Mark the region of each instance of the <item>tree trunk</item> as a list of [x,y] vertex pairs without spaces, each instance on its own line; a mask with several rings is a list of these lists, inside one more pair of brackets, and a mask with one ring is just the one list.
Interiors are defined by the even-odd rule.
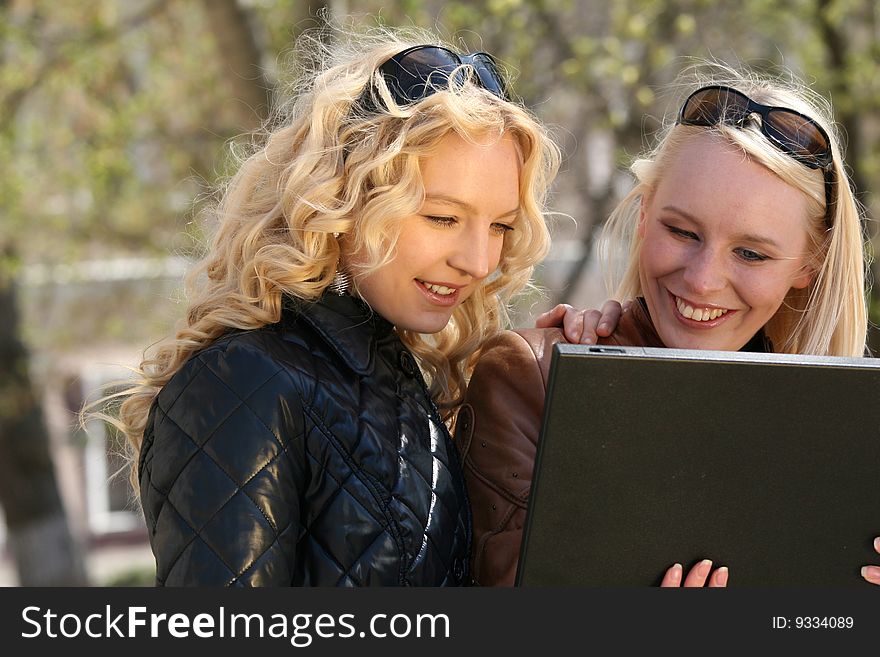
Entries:
[[[232,96],[240,109],[239,127],[244,130],[251,130],[262,123],[268,116],[271,103],[273,82],[267,77],[262,61],[262,50],[247,11],[238,0],[203,0],[202,5],[226,72]],[[327,2],[299,2],[291,8],[291,29],[293,39],[302,29],[321,26],[326,12],[330,14],[331,8]]]
[[87,584],[81,549],[73,539],[58,489],[48,436],[41,405],[31,386],[27,350],[19,338],[19,320],[14,283],[6,273],[0,272],[0,316],[5,319],[0,325],[0,474],[0,503],[4,511],[8,533],[8,543],[15,561],[20,584],[24,586],[74,586]]
[[227,77],[232,89],[232,94],[241,109],[241,128],[249,130],[259,125],[268,114],[271,95],[271,85],[265,76],[261,61],[261,52],[255,38],[245,11],[236,0],[203,0],[203,6],[208,22],[217,44],[218,52],[228,73]]

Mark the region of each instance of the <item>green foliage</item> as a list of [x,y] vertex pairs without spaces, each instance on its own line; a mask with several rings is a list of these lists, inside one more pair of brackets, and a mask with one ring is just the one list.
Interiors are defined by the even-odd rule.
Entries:
[[141,567],[139,568],[132,568],[115,574],[107,579],[107,581],[99,584],[100,586],[119,587],[152,587],[155,583],[155,567]]
[[[210,188],[226,174],[228,142],[259,123],[245,124],[203,3],[172,0],[66,2],[31,0],[0,5],[0,134],[0,246],[13,244],[25,263],[54,263],[115,255],[187,253],[201,234],[201,224],[194,220]],[[847,133],[859,137],[849,145],[848,160],[861,192],[870,192],[880,170],[880,93],[878,27],[874,0],[743,0],[734,4],[702,0],[459,0],[364,0],[356,4],[356,21],[425,27],[438,30],[463,48],[490,50],[514,73],[516,92],[547,122],[559,126],[568,159],[558,185],[559,210],[576,216],[583,236],[606,215],[609,193],[597,181],[595,169],[622,170],[643,145],[643,132],[652,130],[668,108],[669,96],[657,92],[694,58],[741,62],[766,71],[783,64],[831,99]],[[248,11],[256,41],[263,49],[260,63],[275,80],[298,30],[321,24],[317,11],[323,4],[295,0],[250,0],[238,3]],[[599,134],[610,141],[610,162],[600,165],[585,151]],[[863,198],[875,210],[872,195]]]

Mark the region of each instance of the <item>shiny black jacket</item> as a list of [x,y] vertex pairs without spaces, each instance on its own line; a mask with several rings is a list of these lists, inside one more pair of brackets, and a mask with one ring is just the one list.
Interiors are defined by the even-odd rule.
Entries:
[[286,301],[281,321],[273,326],[231,334],[191,357],[160,391],[148,417],[139,463],[141,500],[157,565],[156,585],[286,586],[451,585],[466,583],[470,535],[470,515],[458,455],[430,397],[414,358],[399,340],[392,326],[355,298],[329,294],[311,305]]

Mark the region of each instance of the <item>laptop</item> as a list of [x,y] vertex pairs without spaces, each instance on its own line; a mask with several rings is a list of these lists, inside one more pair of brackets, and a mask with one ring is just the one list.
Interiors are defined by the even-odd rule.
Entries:
[[730,568],[729,587],[868,587],[859,572],[862,565],[880,563],[871,543],[880,533],[880,359],[679,350],[636,347],[556,345],[551,364],[547,397],[516,581],[518,586],[649,586],[659,584],[667,568],[678,561],[687,570],[705,557]]

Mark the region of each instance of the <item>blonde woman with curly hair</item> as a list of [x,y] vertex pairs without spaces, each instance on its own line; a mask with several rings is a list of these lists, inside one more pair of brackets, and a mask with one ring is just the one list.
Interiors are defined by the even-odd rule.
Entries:
[[[615,329],[597,340],[602,344],[713,350],[741,350],[854,357],[865,355],[867,330],[866,267],[861,212],[853,195],[827,104],[806,88],[727,70],[689,88],[691,92],[657,138],[656,147],[631,165],[637,183],[612,213],[603,233],[603,252],[622,261],[609,263],[605,272],[622,276],[610,286],[618,299],[629,301]],[[596,329],[597,313],[559,306],[541,320],[546,326],[562,321],[561,329],[505,331],[485,345],[459,416],[457,442],[462,446],[466,478],[474,512],[473,576],[480,585],[512,585],[518,560],[545,395],[545,384],[554,343],[565,340],[582,341],[581,328]],[[662,586],[726,586],[728,571],[706,560],[685,574],[677,563],[662,578]],[[880,583],[880,568],[865,567],[864,578]]]
[[189,278],[189,303],[184,326],[140,365],[141,383],[124,393],[119,417],[134,451],[133,471],[156,560],[158,585],[294,586],[459,585],[467,583],[471,519],[460,463],[447,428],[482,343],[507,323],[506,305],[525,285],[549,246],[543,203],[560,158],[556,147],[530,113],[509,98],[505,79],[492,57],[484,53],[460,54],[431,38],[405,39],[385,30],[335,43],[318,70],[302,74],[299,92],[228,184],[216,211],[217,231],[206,254]]

